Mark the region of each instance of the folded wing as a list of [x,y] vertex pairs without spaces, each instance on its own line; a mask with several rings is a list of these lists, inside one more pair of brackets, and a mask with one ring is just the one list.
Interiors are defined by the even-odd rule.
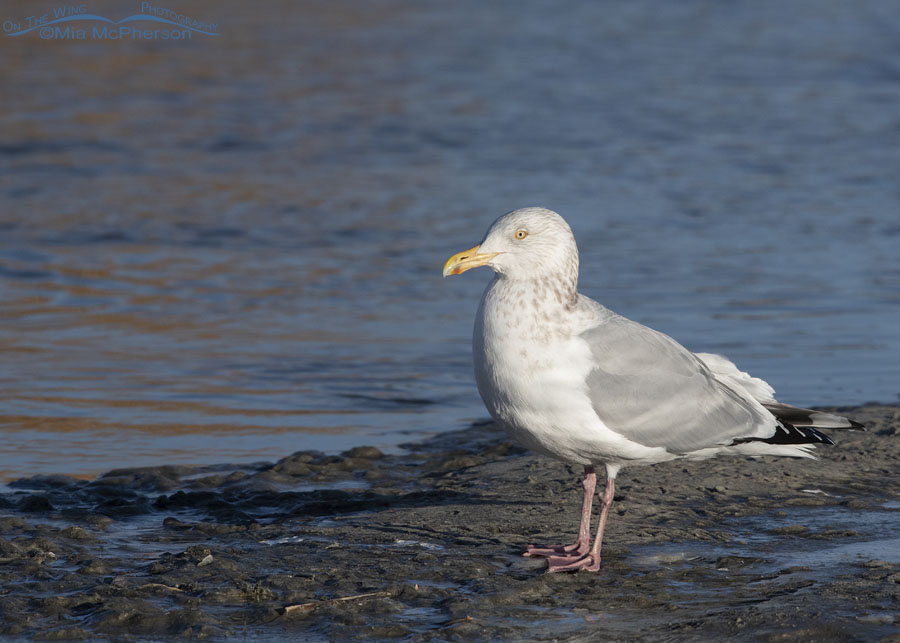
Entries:
[[863,428],[860,424],[833,414],[790,406],[776,401],[773,390],[765,381],[738,370],[734,364],[722,356],[704,353],[694,354],[666,335],[615,314],[603,315],[601,323],[580,335],[590,346],[594,367],[586,382],[593,408],[606,425],[631,440],[652,447],[662,447],[673,453],[684,454],[712,447],[758,442],[773,444],[833,444],[832,440],[818,429]]
[[607,426],[635,442],[654,447],[662,447],[673,453],[684,454],[706,448],[732,444],[739,440],[770,438],[776,433],[776,418],[748,393],[735,390],[717,378],[702,360],[668,336],[620,316],[612,315],[581,335],[590,347],[595,369],[587,377],[588,391],[594,410]]

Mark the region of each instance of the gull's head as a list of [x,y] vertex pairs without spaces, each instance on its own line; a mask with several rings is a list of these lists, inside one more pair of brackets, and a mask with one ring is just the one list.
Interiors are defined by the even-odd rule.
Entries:
[[510,212],[498,218],[490,227],[481,243],[473,248],[453,255],[444,265],[443,276],[456,275],[475,267],[489,266],[496,272],[513,279],[531,279],[550,276],[577,280],[578,264],[578,254],[575,240],[568,225],[560,215],[548,209],[537,207],[529,207]]

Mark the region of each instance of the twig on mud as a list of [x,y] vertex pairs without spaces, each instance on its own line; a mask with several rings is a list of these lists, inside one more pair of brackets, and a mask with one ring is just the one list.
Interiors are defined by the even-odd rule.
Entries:
[[386,591],[378,591],[343,597],[341,597],[285,606],[282,611],[286,615],[295,612],[303,612],[310,611],[328,605],[337,605],[345,602],[362,599],[376,597],[385,597],[390,596],[390,592]]
[[146,583],[137,589],[156,588],[162,588],[168,590],[180,592],[185,592],[180,588],[159,583]]

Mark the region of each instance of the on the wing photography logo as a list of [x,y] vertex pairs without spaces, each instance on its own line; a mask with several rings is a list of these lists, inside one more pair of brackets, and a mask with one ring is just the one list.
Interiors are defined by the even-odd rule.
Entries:
[[[20,19],[3,19],[2,30],[7,37],[20,37],[36,32],[43,40],[191,40],[194,33],[206,36],[219,36],[218,24],[201,20],[142,0],[139,12],[117,20],[88,12],[87,5],[62,5],[46,12],[26,16]],[[148,22],[157,24],[151,26],[142,23]]]

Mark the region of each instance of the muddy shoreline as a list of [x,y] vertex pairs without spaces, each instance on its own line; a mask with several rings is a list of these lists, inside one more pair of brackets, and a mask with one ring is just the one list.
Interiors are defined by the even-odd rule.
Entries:
[[164,467],[114,470],[90,482],[56,475],[14,481],[0,496],[0,634],[10,640],[207,638],[234,637],[251,640],[363,638],[421,640],[510,639],[551,640],[702,640],[725,636],[742,640],[900,640],[900,494],[895,483],[900,466],[900,408],[875,404],[842,411],[870,426],[868,433],[833,432],[838,446],[818,449],[820,460],[722,458],[705,462],[677,462],[622,471],[604,545],[603,569],[598,574],[543,574],[544,562],[519,556],[526,544],[571,538],[576,528],[580,502],[579,471],[523,451],[489,423],[408,446],[403,454],[386,456],[369,446],[338,455],[301,451],[279,461],[248,466]]

